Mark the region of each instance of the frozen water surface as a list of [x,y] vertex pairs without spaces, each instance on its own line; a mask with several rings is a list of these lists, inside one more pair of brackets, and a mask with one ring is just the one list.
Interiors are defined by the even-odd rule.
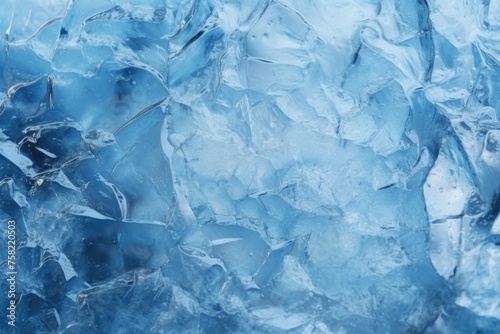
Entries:
[[[0,205],[2,262],[7,257],[7,220],[15,219],[17,240],[16,327],[9,326],[3,314],[0,333],[396,333],[497,333],[500,326],[500,98],[500,1],[298,0],[174,0],[24,1],[6,0],[0,3]],[[7,262],[1,263],[2,291],[8,291]],[[10,300],[2,295],[0,306],[4,314]]]

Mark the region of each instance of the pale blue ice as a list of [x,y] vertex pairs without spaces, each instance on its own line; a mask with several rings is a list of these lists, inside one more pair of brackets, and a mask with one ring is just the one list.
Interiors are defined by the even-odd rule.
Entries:
[[[15,219],[17,240],[16,327],[9,326],[5,310],[0,319],[0,333],[142,334],[147,333],[436,333],[499,333],[500,317],[500,0],[141,0],[5,0],[0,3],[0,287],[7,292],[7,220]],[[1,294],[0,309],[6,310],[10,299]]]

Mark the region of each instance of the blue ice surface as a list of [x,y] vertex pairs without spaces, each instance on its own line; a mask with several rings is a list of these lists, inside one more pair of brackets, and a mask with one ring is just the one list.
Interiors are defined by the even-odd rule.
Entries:
[[500,311],[500,1],[422,0],[247,0],[96,0],[5,0],[0,3],[0,150],[1,290],[7,292],[7,220],[15,219],[17,241],[16,328],[6,324],[7,296],[0,296],[0,333],[148,334],[154,333],[499,333]]

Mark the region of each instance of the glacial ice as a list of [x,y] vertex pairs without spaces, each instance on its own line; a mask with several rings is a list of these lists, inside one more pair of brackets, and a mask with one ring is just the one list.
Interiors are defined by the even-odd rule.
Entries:
[[[7,250],[6,220],[16,220],[17,322],[13,329],[2,316],[0,333],[497,333],[500,326],[500,127],[499,118],[500,60],[500,1],[296,0],[174,0],[26,1],[4,0],[0,5],[0,73],[0,186],[1,250]],[[5,311],[10,299],[1,297],[0,308]],[[2,257],[2,278],[9,271]],[[8,290],[7,280],[1,279],[2,292]]]

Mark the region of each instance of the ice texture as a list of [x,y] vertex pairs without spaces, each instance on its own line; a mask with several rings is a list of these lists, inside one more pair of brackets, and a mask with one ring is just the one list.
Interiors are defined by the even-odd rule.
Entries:
[[[17,222],[17,325],[10,327],[2,315],[0,333],[148,334],[154,333],[497,333],[500,326],[500,91],[500,1],[430,0],[247,0],[97,0],[5,0],[0,3],[0,148],[1,290],[6,291],[7,219]],[[5,313],[9,300],[1,297],[0,307]]]

